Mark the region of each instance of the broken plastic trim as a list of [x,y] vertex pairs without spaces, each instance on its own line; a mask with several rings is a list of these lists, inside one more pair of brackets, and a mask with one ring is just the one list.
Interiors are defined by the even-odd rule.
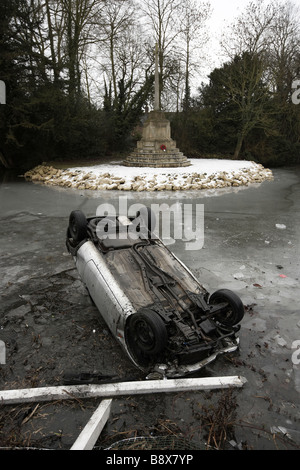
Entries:
[[236,337],[235,344],[232,343],[224,348],[217,351],[211,355],[204,359],[193,364],[185,365],[174,365],[160,364],[154,367],[154,368],[148,375],[145,379],[162,378],[176,378],[183,377],[189,374],[197,372],[207,365],[212,362],[216,359],[218,355],[233,352],[237,350],[239,345],[239,338]]

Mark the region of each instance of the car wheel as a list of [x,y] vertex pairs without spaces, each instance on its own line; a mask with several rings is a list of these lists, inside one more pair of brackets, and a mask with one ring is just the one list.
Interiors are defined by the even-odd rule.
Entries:
[[70,234],[74,241],[79,242],[83,241],[87,236],[87,220],[84,214],[79,210],[76,210],[71,212],[69,219],[69,230]]
[[234,326],[242,320],[244,316],[244,307],[242,302],[240,298],[233,292],[227,289],[220,289],[212,294],[209,299],[209,304],[216,305],[222,303],[227,303],[227,305],[222,308],[220,312],[217,313],[215,319],[220,323],[226,326]]
[[168,337],[166,327],[162,319],[155,311],[145,309],[132,315],[129,319],[129,324],[127,332],[127,336],[131,349],[133,349],[138,357],[141,353],[148,356],[160,354],[166,347]]

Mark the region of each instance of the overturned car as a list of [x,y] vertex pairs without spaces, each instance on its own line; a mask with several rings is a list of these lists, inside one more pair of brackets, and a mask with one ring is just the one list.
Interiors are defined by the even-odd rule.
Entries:
[[150,209],[146,208],[133,217],[122,216],[104,217],[87,217],[79,210],[72,211],[69,218],[66,243],[69,253],[73,256],[78,272],[90,295],[113,335],[123,348],[133,363],[147,374],[157,372],[166,377],[179,377],[197,371],[216,358],[219,354],[234,351],[238,348],[238,339],[239,323],[244,315],[244,307],[240,298],[229,289],[221,289],[210,295],[190,271],[164,244],[153,232],[155,223],[155,216]]

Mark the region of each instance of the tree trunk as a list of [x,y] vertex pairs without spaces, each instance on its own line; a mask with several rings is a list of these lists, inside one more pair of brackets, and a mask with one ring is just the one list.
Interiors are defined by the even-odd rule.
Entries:
[[46,8],[47,19],[48,27],[49,38],[51,55],[52,64],[54,76],[54,83],[58,83],[59,77],[59,73],[56,60],[54,43],[53,26],[52,28],[51,15],[49,5],[49,0],[46,0],[45,4]]
[[3,153],[0,150],[0,164],[2,164],[3,165],[5,169],[13,169],[14,167],[14,165],[12,159],[9,157],[5,157]]
[[190,84],[189,73],[190,53],[190,45],[188,40],[187,42],[186,55],[185,74],[185,90],[184,107],[184,111],[187,112],[189,111],[190,105]]
[[242,146],[244,139],[244,135],[242,134],[241,133],[238,137],[237,143],[235,149],[234,155],[234,159],[238,159]]
[[114,94],[114,104],[117,100],[117,96],[118,94],[117,87],[116,75],[115,68],[114,49],[114,30],[113,28],[111,32],[110,43],[110,56],[111,64],[112,78]]

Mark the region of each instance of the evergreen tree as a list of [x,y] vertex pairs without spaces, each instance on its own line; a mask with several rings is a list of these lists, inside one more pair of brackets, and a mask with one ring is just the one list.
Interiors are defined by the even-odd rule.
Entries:
[[217,133],[235,141],[234,148],[234,158],[238,158],[240,154],[245,139],[254,128],[261,128],[267,133],[272,133],[274,124],[270,107],[271,95],[267,85],[264,81],[264,69],[263,64],[258,55],[245,52],[240,56],[236,56],[233,60],[212,72],[209,77],[210,81],[208,85],[202,89],[202,97],[204,106],[211,108],[215,122],[216,129]]

